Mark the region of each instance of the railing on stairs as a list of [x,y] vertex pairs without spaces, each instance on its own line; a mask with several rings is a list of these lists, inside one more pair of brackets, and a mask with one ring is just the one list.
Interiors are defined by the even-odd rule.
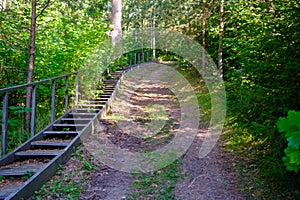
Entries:
[[[1,152],[2,158],[7,152],[7,141],[8,119],[9,97],[9,93],[13,91],[18,90],[25,88],[32,87],[31,104],[31,115],[30,130],[31,136],[34,136],[35,132],[36,102],[37,104],[36,92],[38,87],[47,83],[51,82],[51,123],[54,122],[55,118],[55,100],[56,82],[59,80],[65,79],[65,112],[68,112],[69,102],[69,77],[72,76],[77,75],[77,72],[73,72],[68,74],[47,79],[41,81],[35,82],[29,84],[25,84],[11,87],[2,89],[0,89],[0,94],[2,93],[4,94],[2,112],[2,137]],[[76,95],[76,98],[78,98],[78,95]]]

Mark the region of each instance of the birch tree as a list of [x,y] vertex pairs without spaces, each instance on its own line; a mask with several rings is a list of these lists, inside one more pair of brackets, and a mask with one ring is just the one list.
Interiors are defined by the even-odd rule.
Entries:
[[220,0],[220,26],[219,39],[218,56],[218,68],[220,72],[220,77],[222,78],[224,77],[223,60],[223,40],[224,24],[224,0]]
[[114,45],[118,42],[120,42],[120,48],[122,48],[121,42],[122,38],[122,0],[112,0],[112,28],[113,30],[111,32],[111,41],[112,45]]

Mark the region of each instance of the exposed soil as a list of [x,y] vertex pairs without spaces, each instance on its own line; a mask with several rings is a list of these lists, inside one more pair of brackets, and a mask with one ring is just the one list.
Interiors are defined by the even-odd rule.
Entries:
[[234,168],[233,166],[235,161],[230,158],[228,154],[222,153],[222,149],[221,140],[217,143],[211,152],[205,157],[201,159],[198,156],[202,141],[204,135],[206,130],[201,130],[200,128],[198,136],[195,139],[193,143],[186,154],[183,158],[183,162],[182,171],[185,177],[182,181],[178,183],[176,187],[175,192],[176,199],[180,199],[183,200],[187,199],[200,200],[215,199],[230,200],[236,200],[245,199],[246,197],[242,194],[241,185],[239,185],[238,180],[240,180],[239,174],[233,170]]

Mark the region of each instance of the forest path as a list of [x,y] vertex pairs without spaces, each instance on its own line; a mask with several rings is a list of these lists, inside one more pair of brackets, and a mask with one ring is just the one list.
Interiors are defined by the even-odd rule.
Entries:
[[[95,136],[98,138],[104,137],[109,138],[110,142],[124,150],[137,153],[156,150],[162,147],[172,140],[174,135],[179,126],[181,111],[180,106],[173,93],[167,86],[157,82],[147,82],[147,81],[136,87],[136,84],[135,89],[127,100],[130,115],[136,125],[144,126],[151,121],[151,113],[149,116],[149,105],[160,104],[165,108],[168,118],[168,122],[164,124],[168,130],[168,137],[155,137],[149,141],[142,137],[138,137],[129,133],[130,126],[126,128],[118,125],[116,121],[116,117],[112,114],[108,114],[105,118],[100,120],[93,136],[90,141],[86,141],[83,146],[85,156],[90,157],[93,153],[90,148],[95,143]],[[182,200],[223,199],[232,199],[236,200],[245,198],[239,189],[239,174],[231,169],[235,161],[227,154],[223,151],[220,139],[210,153],[205,157],[201,159],[198,156],[206,131],[208,131],[200,126],[198,133],[187,151],[180,159],[182,164],[177,173],[184,175],[178,181],[173,192],[175,199]],[[95,158],[93,164],[97,166],[85,180],[87,186],[81,186],[86,188],[80,195],[79,199],[104,200],[139,199],[159,199],[153,194],[144,194],[137,198],[129,198],[138,191],[132,184],[137,179],[130,173],[121,171],[115,168],[121,167],[115,165],[108,160],[107,163],[100,159]],[[66,171],[72,172],[72,168],[78,168],[71,159],[67,164]],[[151,72],[156,77],[163,73],[163,68]],[[122,158],[120,155],[116,160],[122,165]],[[158,112],[159,107],[151,107]],[[137,129],[131,125],[131,129]],[[97,142],[103,143],[101,139]],[[111,157],[115,156],[111,153]]]
[[[208,155],[201,159],[198,157],[201,146],[207,130],[199,128],[198,133],[185,155],[181,158],[182,164],[180,172],[185,177],[176,184],[174,193],[175,199],[190,200],[215,199],[245,199],[239,189],[239,174],[231,169],[235,161],[227,154],[223,153],[221,142],[220,140]],[[154,84],[148,82],[139,86],[131,95],[129,109],[130,114],[142,120],[137,120],[138,125],[143,125],[142,121],[145,121],[145,109],[147,105],[160,104],[167,108],[167,112],[174,124],[178,124],[171,128],[175,129],[178,128],[179,119],[181,110],[178,106],[178,102],[174,104],[174,97],[166,87],[167,86],[157,82]],[[102,169],[106,167],[102,164],[98,164],[100,171],[96,172],[92,179],[88,189],[83,196],[93,197],[94,194],[102,199],[113,200],[127,199],[127,194],[132,194],[132,183],[134,178],[131,174],[110,168],[104,171],[105,175],[98,175],[103,173]],[[123,149],[128,149],[132,152],[139,152],[143,149],[147,149],[156,150],[162,146],[156,144],[159,142],[146,143],[140,138],[133,137],[123,132],[124,128],[118,128],[110,118],[100,121],[102,129],[97,131],[104,131],[113,143],[119,146]],[[151,76],[159,77],[163,77],[163,73],[166,68],[160,68],[159,70],[153,71]],[[145,199],[155,199],[154,194],[150,194]],[[144,196],[139,199],[145,198]]]

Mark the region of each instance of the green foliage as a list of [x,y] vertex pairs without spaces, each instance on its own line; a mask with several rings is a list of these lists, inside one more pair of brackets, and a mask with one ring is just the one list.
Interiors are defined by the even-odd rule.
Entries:
[[[105,39],[109,37],[105,34],[108,28],[106,21],[102,19],[105,0],[101,1],[90,0],[76,1],[53,1],[47,6],[47,0],[42,0],[37,2],[37,23],[35,61],[35,65],[33,81],[38,81],[43,79],[57,76],[78,70],[82,65],[88,53],[89,53]],[[12,0],[7,3],[7,8],[0,11],[0,88],[8,87],[26,83],[27,77],[29,54],[29,41],[30,25],[31,1],[18,1]],[[10,92],[9,99],[8,144],[9,152],[29,137],[24,128],[19,124],[24,124],[24,114],[25,90],[21,90],[16,92]],[[45,127],[50,121],[49,116],[51,93],[51,83],[42,85],[37,88],[37,114],[36,132]],[[56,82],[56,117],[62,114],[64,110],[65,80],[61,80]],[[75,76],[69,78],[69,96],[74,99]],[[2,102],[2,95],[0,95],[0,102]]]
[[71,161],[78,164],[75,166],[69,166],[72,170],[68,169],[68,173],[63,173],[66,168],[65,166],[60,166],[60,169],[52,179],[42,186],[40,190],[35,192],[32,198],[33,200],[50,199],[56,199],[54,198],[63,199],[78,199],[81,192],[86,188],[87,184],[86,180],[92,170],[98,169],[93,163],[93,158],[88,156],[84,154],[82,147],[78,147],[73,155],[72,154]]
[[288,114],[287,118],[279,118],[277,125],[280,132],[285,133],[286,140],[288,141],[288,146],[284,151],[286,155],[283,159],[285,165],[287,169],[293,171],[297,172],[300,168],[300,112],[293,111],[289,111]]
[[[30,112],[31,110],[32,109],[27,109],[23,106],[9,106],[8,111],[10,116],[9,117],[7,122],[8,126],[7,133],[7,152],[9,152],[13,150],[18,146],[20,145],[29,138],[29,136],[26,132],[23,126],[20,126],[20,121],[21,123],[25,120],[23,116],[25,112]],[[2,124],[2,110],[0,110],[0,121]],[[2,143],[2,137],[0,140]]]
[[[247,163],[249,174],[249,179],[256,180],[252,187],[259,191],[268,191],[267,193],[261,192],[259,198],[266,199],[282,198],[297,199],[297,190],[299,183],[299,176],[286,170],[283,159],[286,146],[286,137],[278,132],[276,125],[278,118],[285,115],[290,110],[299,110],[300,95],[299,88],[299,57],[295,56],[299,54],[299,34],[294,34],[299,32],[300,23],[297,16],[299,12],[299,3],[288,1],[257,2],[259,1],[252,1],[233,1],[226,3],[226,28],[224,36],[224,60],[228,110],[227,127],[231,134],[227,134],[228,142],[234,150],[246,158],[240,159]],[[256,167],[252,169],[248,167],[254,163]]]
[[173,192],[175,188],[175,185],[180,178],[181,178],[180,169],[181,164],[180,161],[175,161],[175,162],[160,170],[156,171],[152,173],[142,174],[133,174],[133,176],[137,179],[135,180],[134,180],[132,185],[134,192],[127,198],[131,200],[140,199],[147,199],[151,197],[151,199],[175,199]]

